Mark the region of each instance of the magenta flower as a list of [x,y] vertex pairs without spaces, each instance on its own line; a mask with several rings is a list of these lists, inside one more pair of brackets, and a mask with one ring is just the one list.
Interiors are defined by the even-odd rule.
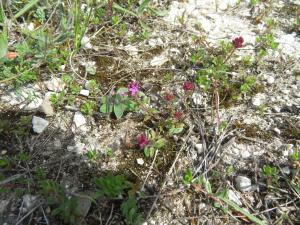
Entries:
[[141,137],[138,137],[136,138],[139,143],[141,149],[142,149],[148,145],[150,144],[150,142],[146,137],[145,131],[144,133],[142,133]]
[[167,101],[173,100],[175,97],[174,95],[170,94],[169,94],[163,98]]
[[134,81],[132,81],[132,83],[128,85],[129,89],[129,90],[128,94],[133,95],[135,95],[135,93],[139,92],[138,87],[139,83],[138,80],[135,84]]
[[184,85],[183,90],[184,88],[185,93],[190,90],[193,90],[194,88],[194,83],[193,82],[189,83],[186,81],[184,81]]
[[243,45],[242,45],[244,41],[245,40],[241,37],[237,38],[235,38],[232,42],[233,45],[235,49],[243,47]]
[[178,118],[179,120],[182,115],[182,112],[178,111],[176,111],[174,117],[174,118],[178,120]]
[[123,97],[124,100],[125,93],[127,96],[128,94],[128,92],[119,92],[119,95],[120,93]]

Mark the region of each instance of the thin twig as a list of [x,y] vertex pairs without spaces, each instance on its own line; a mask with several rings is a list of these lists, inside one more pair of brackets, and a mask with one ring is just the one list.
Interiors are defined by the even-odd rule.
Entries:
[[70,156],[60,160],[56,160],[48,163],[36,166],[29,170],[21,174],[18,174],[10,177],[3,181],[0,181],[0,186],[11,181],[18,179],[20,177],[21,177],[30,172],[33,171],[38,168],[43,167],[56,163],[70,159],[76,156],[73,155],[71,156]]
[[156,149],[154,158],[150,167],[150,169],[147,175],[143,184],[141,188],[142,191],[144,187],[144,185],[145,185],[148,178],[151,172],[151,168],[152,169],[157,156],[158,150],[159,149]]

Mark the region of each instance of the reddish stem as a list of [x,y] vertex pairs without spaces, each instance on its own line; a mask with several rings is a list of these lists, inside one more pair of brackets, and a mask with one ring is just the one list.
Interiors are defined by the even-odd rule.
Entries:
[[192,183],[191,184],[192,186],[200,191],[209,197],[220,203],[222,206],[226,206],[226,204],[224,203],[219,199],[213,196],[211,196],[209,195],[208,194],[205,190],[202,189],[198,186]]

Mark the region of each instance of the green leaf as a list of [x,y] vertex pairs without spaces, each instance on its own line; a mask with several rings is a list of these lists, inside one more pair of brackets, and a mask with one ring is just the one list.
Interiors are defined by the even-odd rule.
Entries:
[[54,204],[58,202],[58,199],[49,199],[47,202],[47,204]]
[[105,190],[99,190],[95,193],[94,198],[103,197],[105,193]]
[[152,1],[150,0],[147,0],[143,1],[141,5],[139,7],[137,11],[137,15],[139,16],[147,5]]
[[6,23],[6,18],[3,7],[2,8],[2,4],[0,4],[0,20],[2,23]]
[[205,185],[205,190],[209,193],[207,194],[211,194],[211,186],[208,180],[207,182],[206,180]]
[[157,11],[153,9],[148,6],[147,7],[148,9],[155,14],[159,16],[164,16],[168,14],[171,10],[172,9],[170,9],[163,11]]
[[106,178],[106,181],[111,181],[113,179],[113,175],[112,172],[109,172]]
[[190,180],[192,179],[192,173],[190,169],[188,167],[187,170],[187,175]]
[[2,194],[7,192],[12,188],[8,187],[6,187],[0,190],[0,194]]
[[51,215],[55,215],[60,213],[62,211],[61,208],[57,208],[53,210],[51,214]]
[[143,29],[144,29],[148,31],[152,31],[151,28],[150,28],[146,25],[140,20],[139,21],[139,22]]
[[149,157],[150,153],[149,147],[145,147],[144,150],[145,155],[148,157]]
[[14,16],[15,20],[17,18],[26,12],[32,7],[40,1],[41,0],[32,0],[27,4],[16,14]]
[[60,206],[61,210],[64,211],[67,209],[67,204],[66,203],[62,203]]
[[138,110],[140,108],[138,104],[137,103],[130,100],[125,100],[123,103],[123,107],[124,111],[129,111]]
[[55,42],[53,43],[57,43],[61,42],[74,35],[73,32],[66,32],[68,33],[63,33],[63,35],[59,36],[53,40]]
[[157,142],[152,146],[155,147],[159,148],[165,145],[163,144],[165,143]]
[[174,129],[170,129],[169,132],[169,136],[172,136],[173,134],[182,132],[183,128],[172,128]]
[[[108,104],[103,104],[100,108],[100,112],[104,113],[108,113]],[[114,107],[114,105],[111,101],[110,106],[110,112],[112,112]]]
[[118,104],[114,104],[114,111],[117,118],[120,118],[123,114],[124,110],[123,109],[123,105],[121,104],[116,105]]
[[70,221],[73,223],[75,221],[75,217],[73,213],[70,217]]
[[6,181],[6,177],[4,175],[0,174],[0,180],[4,181],[5,179]]

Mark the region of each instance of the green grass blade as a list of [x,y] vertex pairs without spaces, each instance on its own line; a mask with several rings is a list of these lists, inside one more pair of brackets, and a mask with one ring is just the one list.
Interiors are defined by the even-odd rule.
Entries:
[[148,31],[152,31],[151,28],[150,28],[146,25],[140,20],[139,21],[139,22],[142,27],[143,28]]
[[41,0],[32,0],[27,4],[15,15],[14,16],[15,19],[22,15],[23,14],[31,8],[37,3]]
[[137,14],[140,15],[146,6],[149,4],[151,0],[146,0],[143,2],[142,3],[138,9]]
[[0,3],[0,18],[1,22],[5,23],[6,21],[6,19],[2,5],[2,0]]
[[168,14],[171,10],[172,9],[170,9],[163,11],[157,11],[149,7],[147,7],[150,11],[159,16],[164,16]]
[[0,64],[1,66],[4,62],[6,58],[7,50],[8,46],[7,35],[7,26],[4,26],[3,29],[2,35],[0,41]]
[[250,219],[258,224],[262,225],[266,225],[266,224],[254,216],[252,215],[248,212],[244,210],[238,206],[227,199],[222,197],[218,196],[219,199],[225,202],[231,207],[240,212],[246,216]]

